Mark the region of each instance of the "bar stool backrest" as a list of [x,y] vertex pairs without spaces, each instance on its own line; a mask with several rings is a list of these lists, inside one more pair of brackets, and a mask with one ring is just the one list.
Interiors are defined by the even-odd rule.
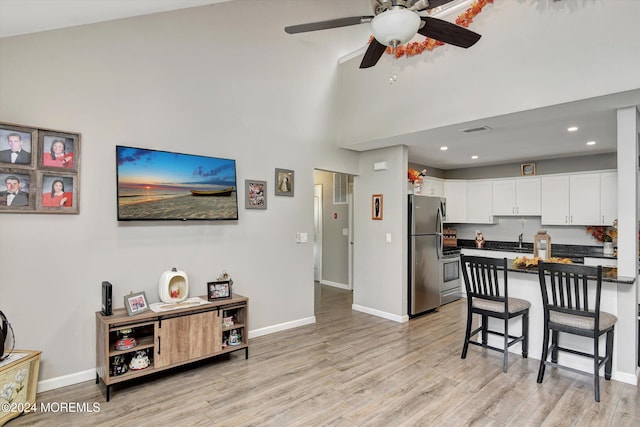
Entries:
[[[545,310],[545,319],[548,319],[549,310],[573,315],[594,318],[595,330],[598,330],[602,282],[602,266],[590,266],[554,263],[540,263],[539,268],[539,275],[542,297]],[[588,285],[589,280],[595,281],[595,294],[590,296]]]
[[[507,258],[500,259],[472,256],[461,255],[463,276],[467,294],[467,298],[470,300],[475,297],[505,303],[505,311],[508,311],[507,263]],[[501,293],[499,277],[502,277],[503,290]]]

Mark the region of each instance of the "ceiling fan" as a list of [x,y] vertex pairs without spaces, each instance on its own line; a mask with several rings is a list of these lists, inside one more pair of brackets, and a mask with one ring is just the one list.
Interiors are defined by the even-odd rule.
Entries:
[[289,26],[285,27],[285,32],[292,34],[356,25],[370,22],[374,38],[369,45],[359,68],[368,68],[374,66],[382,56],[388,46],[394,48],[410,40],[418,33],[424,36],[463,48],[471,47],[480,39],[481,35],[452,23],[434,17],[418,15],[418,12],[427,11],[444,5],[455,0],[371,0],[375,16],[362,16],[348,17]]

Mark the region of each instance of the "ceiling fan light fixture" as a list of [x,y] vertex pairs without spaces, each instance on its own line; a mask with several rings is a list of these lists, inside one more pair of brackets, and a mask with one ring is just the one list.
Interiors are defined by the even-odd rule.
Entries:
[[377,41],[382,44],[387,46],[394,47],[407,42],[416,35],[421,23],[420,17],[414,12],[401,7],[388,10],[375,16],[371,22],[372,33]]

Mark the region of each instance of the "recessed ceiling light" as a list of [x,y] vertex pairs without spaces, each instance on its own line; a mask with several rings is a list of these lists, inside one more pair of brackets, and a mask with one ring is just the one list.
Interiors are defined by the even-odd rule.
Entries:
[[572,132],[574,132],[578,130],[578,127],[576,126],[572,126],[568,128],[567,127],[567,131]]
[[478,159],[478,156],[476,155],[472,155],[471,158],[474,159]]
[[440,149],[441,151],[445,151],[449,149],[448,148],[447,146],[441,146]]
[[596,141],[589,141],[585,144],[591,146],[593,145],[596,145]]

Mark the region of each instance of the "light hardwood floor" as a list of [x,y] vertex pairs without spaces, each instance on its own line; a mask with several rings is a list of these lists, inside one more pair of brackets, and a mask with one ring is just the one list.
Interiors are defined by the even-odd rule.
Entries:
[[7,426],[252,426],[528,426],[640,426],[640,395],[637,387],[614,381],[601,381],[601,403],[594,402],[591,378],[548,368],[543,385],[536,383],[538,360],[510,354],[508,374],[502,373],[502,354],[471,346],[466,360],[460,359],[466,310],[464,300],[446,305],[437,312],[401,324],[351,310],[351,292],[316,284],[316,324],[251,339],[248,361],[242,351],[187,369],[181,369],[123,386],[114,386],[110,403],[105,402],[103,388],[92,381],[39,394],[37,402],[98,402],[100,411],[91,413],[27,413],[9,422]]

